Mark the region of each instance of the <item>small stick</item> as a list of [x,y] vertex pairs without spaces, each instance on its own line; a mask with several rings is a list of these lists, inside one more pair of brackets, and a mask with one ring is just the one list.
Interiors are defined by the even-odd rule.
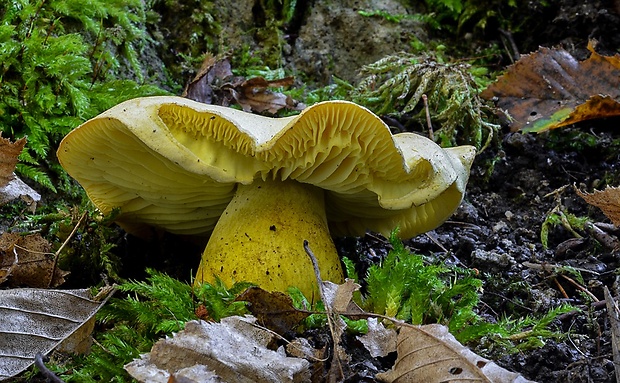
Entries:
[[553,280],[558,288],[565,299],[569,299],[569,297],[568,295],[562,286],[557,279],[557,278],[554,277]]
[[607,304],[607,313],[609,318],[612,336],[612,345],[614,366],[616,381],[620,382],[620,320],[619,316],[618,307],[609,290],[605,285],[604,290],[605,300]]
[[427,96],[426,94],[422,94],[422,99],[424,104],[428,129],[429,131],[429,138],[434,141],[434,133],[431,120]]
[[572,284],[578,289],[585,293],[596,302],[600,301],[599,300],[596,296],[584,287],[575,281],[571,278],[565,275],[561,274],[559,275],[562,277]]
[[507,39],[513,52],[513,56],[511,56],[511,60],[515,61],[519,60],[520,56],[519,50],[518,49],[511,32],[503,29],[502,28],[498,28],[499,32]]
[[57,376],[50,370],[46,367],[44,362],[50,359],[39,352],[35,356],[34,364],[38,368],[41,373],[46,379],[47,382],[56,383],[66,383]]
[[52,266],[52,270],[49,282],[47,287],[51,287],[54,279],[57,264],[60,253],[75,234],[86,216],[87,212],[84,212],[76,224],[72,231],[62,244],[58,250],[54,254],[54,261]]
[[310,248],[307,240],[304,240],[303,247],[311,261],[314,269],[315,277],[319,286],[320,297],[324,304],[327,317],[328,324],[334,345],[333,356],[333,360],[337,363],[341,377],[344,378],[344,373],[341,362],[338,355],[338,350],[340,339],[336,337],[336,333],[333,321],[333,312],[326,298],[323,286],[323,282],[321,278],[317,260]]

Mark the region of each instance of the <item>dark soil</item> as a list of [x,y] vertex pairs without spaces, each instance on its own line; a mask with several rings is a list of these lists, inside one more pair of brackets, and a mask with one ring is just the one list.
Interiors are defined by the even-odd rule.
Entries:
[[[500,149],[485,151],[475,161],[465,200],[454,216],[440,228],[405,242],[413,251],[449,264],[477,269],[485,283],[479,314],[492,320],[507,315],[515,318],[540,315],[563,304],[570,304],[581,310],[560,316],[553,325],[567,335],[559,339],[543,339],[544,347],[513,353],[471,346],[477,351],[506,368],[523,374],[526,378],[540,382],[615,382],[609,323],[603,300],[603,286],[608,286],[613,296],[618,296],[617,271],[619,264],[618,250],[604,246],[583,229],[575,228],[581,239],[560,225],[549,229],[548,249],[544,248],[541,241],[541,229],[546,218],[555,210],[598,221],[608,222],[599,210],[588,205],[575,193],[574,185],[584,191],[592,191],[593,186],[602,188],[604,180],[618,180],[618,144],[613,131],[603,128],[618,121],[607,121],[599,124],[604,127],[588,125],[537,135],[506,133]],[[350,256],[357,252],[366,263],[376,261],[386,252],[385,241],[371,235],[351,243],[352,239],[340,240],[341,250]],[[553,266],[569,266],[579,270],[583,283],[572,282],[551,271]],[[593,296],[587,296],[581,289],[589,291]],[[574,275],[563,273],[568,277],[575,281]],[[613,239],[617,233],[611,232]]]
[[[550,228],[548,250],[541,243],[542,224],[554,209],[580,216],[587,216],[593,221],[607,221],[598,210],[587,205],[574,191],[574,185],[582,190],[591,191],[593,186],[601,187],[602,180],[617,179],[618,153],[613,131],[594,129],[588,134],[583,133],[585,127],[539,135],[505,134],[502,151],[484,154],[476,160],[465,201],[452,220],[433,233],[434,240],[421,236],[411,241],[410,246],[442,256],[449,262],[478,269],[485,282],[481,314],[495,317],[501,312],[517,316],[537,315],[565,303],[578,307],[583,311],[562,316],[557,325],[569,335],[560,341],[542,339],[546,344],[543,348],[509,355],[496,355],[493,359],[503,366],[539,382],[615,382],[615,377],[607,313],[604,307],[585,295],[580,289],[586,289],[599,300],[603,301],[603,286],[610,288],[613,296],[618,296],[617,285],[618,251],[602,245],[586,231],[574,228],[583,238],[578,238],[561,226]],[[579,286],[551,272],[529,267],[527,263],[549,266],[571,266],[580,271],[584,281]],[[495,156],[499,159],[490,177],[486,179],[488,161]],[[583,147],[586,136],[597,139],[594,147]],[[442,252],[435,242],[446,248],[449,252]]]

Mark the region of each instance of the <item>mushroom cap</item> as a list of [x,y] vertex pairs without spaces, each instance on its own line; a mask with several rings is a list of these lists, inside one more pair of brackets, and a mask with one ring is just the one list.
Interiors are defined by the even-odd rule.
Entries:
[[359,235],[368,229],[386,234],[398,225],[401,237],[410,237],[435,228],[451,215],[461,202],[476,149],[468,146],[443,149],[429,139],[414,133],[391,134],[388,126],[369,110],[347,101],[327,101],[310,106],[297,116],[282,118],[271,118],[213,105],[204,104],[180,97],[158,96],[133,99],[120,104],[81,125],[66,136],[61,143],[57,155],[63,168],[82,185],[95,205],[105,214],[119,207],[118,222],[128,231],[137,233],[146,225],[180,234],[199,235],[209,233],[233,196],[237,183],[250,184],[255,179],[292,180],[317,186],[325,190],[327,216],[335,235]]

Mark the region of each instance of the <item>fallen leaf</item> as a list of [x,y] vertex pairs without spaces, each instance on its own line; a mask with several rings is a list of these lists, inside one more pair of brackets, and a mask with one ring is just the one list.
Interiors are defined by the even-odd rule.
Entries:
[[13,143],[8,139],[2,138],[0,133],[0,206],[18,198],[22,198],[31,208],[32,213],[36,207],[36,202],[40,201],[41,196],[35,191],[18,178],[17,178],[13,172],[18,161],[18,157],[26,144],[26,138],[19,139]]
[[228,58],[217,57],[207,54],[197,74],[184,91],[182,96],[199,102],[224,106],[228,106],[236,102],[247,112],[255,112],[259,113],[266,112],[273,114],[284,108],[299,111],[304,109],[305,105],[280,92],[271,91],[270,88],[288,87],[293,84],[293,78],[289,77],[273,80],[267,80],[262,77],[256,77],[249,79],[239,76],[234,76],[232,71],[230,62]]
[[368,332],[361,336],[357,336],[357,338],[369,352],[372,358],[384,357],[391,353],[396,351],[397,341],[397,333],[393,328],[387,329],[382,323],[378,322],[377,318],[367,318],[368,328]]
[[101,302],[91,299],[89,290],[55,290],[26,288],[18,289],[0,290],[0,348],[0,381],[15,376],[26,369],[34,363],[34,358],[37,353],[47,354],[57,347],[81,327],[89,322],[111,294],[109,291]]
[[498,107],[508,113],[511,118],[510,126],[512,131],[539,132],[557,128],[585,120],[605,117],[620,116],[620,55],[610,56],[603,56],[594,51],[593,41],[587,46],[591,53],[589,59],[579,62],[562,48],[541,48],[536,52],[524,56],[507,70],[497,81],[481,93],[481,97],[488,100],[494,99]]
[[238,86],[231,89],[234,98],[242,107],[244,111],[249,112],[254,111],[259,113],[267,111],[273,115],[283,108],[300,111],[305,108],[305,104],[295,101],[289,96],[282,93],[269,90],[268,88],[290,86],[293,82],[293,77],[269,81],[261,77],[256,77],[245,81]]
[[[0,237],[0,272],[5,269],[6,275],[6,279],[9,286],[22,286],[38,288],[45,288],[56,287],[64,283],[64,278],[69,273],[57,267],[54,257],[54,254],[50,253],[51,247],[48,241],[38,234],[32,234],[24,236],[18,233],[11,233],[5,232]],[[0,283],[4,281],[0,278]]]
[[595,191],[592,193],[583,192],[575,188],[576,193],[589,204],[600,208],[603,212],[612,222],[616,226],[620,226],[620,187],[608,187],[602,191]]
[[384,382],[410,383],[427,382],[465,382],[522,383],[531,382],[520,375],[501,368],[493,362],[479,356],[458,342],[445,326],[437,324],[418,326],[403,326],[400,330],[397,341],[397,349],[398,357],[392,370],[385,373],[377,374],[377,378]]
[[320,349],[314,348],[306,338],[296,338],[287,343],[286,348],[288,355],[314,361],[324,361],[327,353],[327,344]]
[[352,300],[353,296],[353,293],[359,290],[361,286],[352,279],[347,278],[344,283],[339,285],[329,281],[323,281],[323,291],[326,302],[323,302],[331,308],[334,313],[339,314],[345,314],[352,319],[361,319],[355,316],[357,314],[362,315],[365,319],[368,315]]
[[211,54],[207,54],[204,59],[200,69],[192,81],[187,86],[181,96],[203,103],[229,106],[233,96],[228,92],[223,92],[221,88],[224,83],[230,82],[233,78],[230,61],[228,59],[217,58]]
[[237,301],[244,301],[248,302],[248,309],[257,319],[261,325],[281,335],[287,334],[293,331],[299,324],[303,320],[308,317],[311,313],[299,310],[294,307],[291,298],[286,294],[279,292],[269,292],[258,287],[250,287],[236,298]]
[[[309,382],[309,362],[299,358],[287,357],[282,350],[274,351],[266,348],[273,340],[273,333],[254,325],[256,318],[235,316],[225,318],[219,323],[196,321],[187,322],[184,330],[169,338],[160,340],[153,346],[152,351],[124,367],[137,381],[150,383],[184,381],[188,377],[183,375],[190,371],[194,377],[197,371],[209,371],[210,375],[205,375],[205,379],[188,380],[194,382],[220,381],[245,383],[256,382]],[[213,374],[221,380],[205,380],[213,378]]]
[[24,137],[12,143],[8,138],[2,138],[0,133],[0,187],[6,186],[14,177],[13,172],[18,161],[18,157],[25,146],[26,140]]

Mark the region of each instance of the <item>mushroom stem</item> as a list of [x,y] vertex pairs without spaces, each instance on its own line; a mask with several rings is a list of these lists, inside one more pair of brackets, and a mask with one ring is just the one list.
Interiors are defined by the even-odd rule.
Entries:
[[314,186],[293,181],[255,180],[252,184],[246,185],[239,184],[233,198],[217,223],[202,257],[197,273],[196,282],[213,282],[216,276],[229,285],[238,281],[247,281],[255,283],[267,290],[284,291],[290,286],[297,286],[308,298],[319,291],[311,262],[304,252],[303,241],[308,240],[316,255],[323,279],[340,283],[343,278],[341,264],[334,244],[329,232],[325,212],[323,191]]

